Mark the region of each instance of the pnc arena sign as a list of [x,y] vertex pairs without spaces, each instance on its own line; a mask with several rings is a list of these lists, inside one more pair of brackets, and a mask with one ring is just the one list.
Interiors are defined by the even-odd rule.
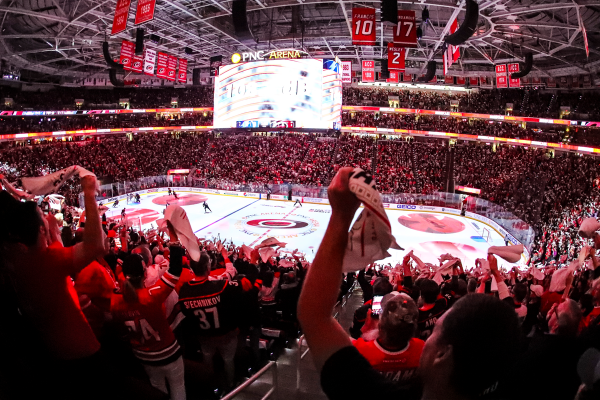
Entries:
[[251,61],[281,59],[297,59],[301,58],[306,55],[309,55],[305,51],[293,49],[286,49],[282,50],[262,51],[253,52],[239,53],[235,53],[231,56],[231,60],[233,64]]

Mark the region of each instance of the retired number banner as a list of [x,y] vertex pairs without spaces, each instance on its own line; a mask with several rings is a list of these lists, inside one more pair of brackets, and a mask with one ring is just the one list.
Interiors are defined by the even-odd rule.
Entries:
[[152,20],[154,16],[155,4],[156,0],[138,0],[135,19],[135,25],[141,24],[146,22]]
[[405,59],[406,49],[402,47],[398,46],[393,43],[388,43],[388,69],[391,70],[405,71]]
[[497,88],[506,88],[508,87],[507,74],[507,68],[506,64],[495,65],[496,71],[496,84]]
[[119,33],[125,30],[127,26],[127,23],[131,1],[132,0],[118,0],[116,6],[111,33],[111,35]]
[[393,41],[397,46],[408,47],[412,48],[417,47],[417,33],[416,35],[417,26],[415,14],[415,10],[398,10],[398,23],[394,30]]
[[375,45],[376,43],[375,9],[371,8],[364,8],[356,7],[352,9],[352,41],[353,45]]

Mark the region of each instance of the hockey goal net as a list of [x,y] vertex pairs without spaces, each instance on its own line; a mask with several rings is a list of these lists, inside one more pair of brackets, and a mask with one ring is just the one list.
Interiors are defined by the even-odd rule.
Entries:
[[489,243],[490,241],[490,230],[486,228],[483,228],[482,233],[481,235],[484,240]]

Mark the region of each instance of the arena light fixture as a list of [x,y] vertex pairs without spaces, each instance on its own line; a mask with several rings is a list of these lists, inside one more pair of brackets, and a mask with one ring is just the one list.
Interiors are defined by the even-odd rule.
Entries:
[[236,64],[240,62],[241,60],[241,55],[238,53],[234,53],[231,58],[232,63]]

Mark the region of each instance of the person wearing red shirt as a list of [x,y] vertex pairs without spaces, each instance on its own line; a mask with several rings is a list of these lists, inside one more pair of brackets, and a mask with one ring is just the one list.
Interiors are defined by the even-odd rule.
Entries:
[[[96,176],[86,176],[81,179],[87,218],[83,241],[74,246],[65,248],[59,243],[49,244],[49,226],[41,211],[34,202],[19,203],[6,192],[0,192],[0,219],[4,225],[0,232],[0,252],[15,290],[20,311],[37,331],[47,351],[54,359],[51,372],[56,378],[50,383],[57,386],[47,389],[46,395],[53,390],[60,390],[62,398],[75,397],[79,389],[95,385],[103,379],[105,361],[99,353],[100,345],[74,298],[71,278],[104,253],[103,232],[97,205],[95,201],[96,185]],[[103,389],[107,389],[109,385],[105,385],[94,394],[99,396]]]
[[419,361],[424,344],[424,341],[413,337],[416,331],[419,311],[413,299],[405,293],[392,292],[382,298],[382,310],[378,327],[378,337],[371,341],[360,338],[352,342],[354,346],[373,368],[381,373],[387,378],[399,384],[410,385],[416,383],[416,372],[419,365]]
[[122,268],[125,279],[122,293],[117,293],[112,296],[111,303],[111,311],[115,319],[125,325],[129,331],[129,339],[132,346],[134,355],[140,360],[149,377],[152,385],[167,394],[167,381],[171,400],[185,400],[184,370],[180,347],[171,328],[170,323],[165,313],[165,301],[175,287],[182,270],[183,249],[177,245],[170,245],[171,256],[169,269],[156,284],[148,288],[144,287],[145,272],[146,266],[140,254],[132,254],[124,260]]

